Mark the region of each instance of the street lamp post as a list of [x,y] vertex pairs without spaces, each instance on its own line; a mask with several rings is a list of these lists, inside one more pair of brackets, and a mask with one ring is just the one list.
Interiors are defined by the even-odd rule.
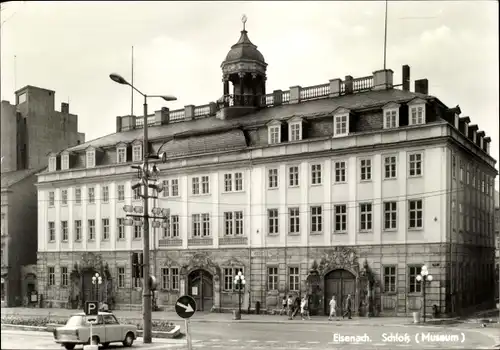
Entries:
[[241,315],[241,299],[242,291],[246,283],[245,278],[241,270],[240,270],[234,279],[234,283],[236,286],[238,290],[239,299],[238,316],[240,319]]
[[148,114],[147,97],[158,97],[168,101],[173,101],[177,99],[175,96],[155,95],[148,95],[144,94],[118,74],[112,73],[109,78],[117,83],[129,86],[144,97],[143,112],[143,154],[144,162],[140,170],[143,189],[142,193],[144,212],[142,216],[144,220],[143,249],[143,258],[145,263],[143,265],[143,321],[144,325],[143,338],[143,343],[152,343],[152,310],[151,289],[149,284],[150,274],[150,258],[149,254],[150,248],[149,225],[149,210],[148,195],[149,187],[148,180],[150,173],[148,161],[151,156],[149,153],[148,128]]
[[429,274],[429,272],[426,265],[423,265],[421,269],[421,273],[418,275],[416,277],[417,282],[422,283],[423,303],[423,321],[425,324],[426,320],[426,286],[428,282],[429,284],[433,280],[433,276]]
[[92,284],[93,284],[95,288],[96,298],[98,302],[99,305],[100,303],[100,299],[99,290],[100,286],[102,283],[102,278],[99,273],[96,273],[92,278]]

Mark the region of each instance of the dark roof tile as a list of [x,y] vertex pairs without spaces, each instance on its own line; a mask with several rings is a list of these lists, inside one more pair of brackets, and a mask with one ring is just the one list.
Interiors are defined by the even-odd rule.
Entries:
[[8,172],[2,172],[1,175],[1,188],[8,188],[17,183],[25,179],[30,176],[43,170],[45,167],[42,168],[21,170]]

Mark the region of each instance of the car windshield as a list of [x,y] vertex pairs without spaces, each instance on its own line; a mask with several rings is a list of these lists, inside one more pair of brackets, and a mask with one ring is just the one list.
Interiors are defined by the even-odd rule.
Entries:
[[82,325],[83,321],[83,316],[79,315],[73,315],[75,316],[71,316],[69,320],[67,321],[66,326],[71,327],[78,326]]

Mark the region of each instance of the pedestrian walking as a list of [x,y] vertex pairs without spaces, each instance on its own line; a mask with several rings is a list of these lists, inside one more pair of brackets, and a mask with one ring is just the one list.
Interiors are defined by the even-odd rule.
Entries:
[[337,304],[336,300],[335,295],[332,295],[332,297],[329,303],[330,309],[329,317],[328,320],[330,321],[334,318],[336,318],[336,312]]
[[280,315],[281,315],[285,314],[286,316],[287,308],[287,303],[288,305],[286,294],[284,297],[283,295],[282,305],[282,309],[280,311]]
[[349,318],[347,319],[352,319],[351,315],[352,311],[352,301],[351,296],[352,295],[348,294],[345,304],[346,311],[345,312],[343,315],[343,317],[344,319],[346,315]]
[[305,320],[304,316],[305,317],[307,317],[309,321],[311,319],[309,315],[308,301],[308,297],[309,296],[305,295],[302,300],[301,303],[301,316],[302,320]]
[[289,319],[292,319],[293,309],[293,300],[291,295],[289,295],[287,302],[287,312]]

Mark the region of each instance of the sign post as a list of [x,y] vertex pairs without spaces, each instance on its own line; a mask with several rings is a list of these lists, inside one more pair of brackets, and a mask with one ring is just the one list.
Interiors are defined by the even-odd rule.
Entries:
[[177,301],[175,307],[176,312],[179,316],[185,320],[187,347],[188,350],[192,350],[192,342],[190,332],[190,323],[189,319],[193,316],[196,310],[196,302],[192,297],[187,295],[182,295]]
[[86,316],[91,316],[95,316],[95,319],[90,319],[87,317],[87,320],[90,324],[90,345],[88,346],[84,346],[84,350],[89,349],[89,350],[98,349],[98,345],[96,344],[92,344],[93,338],[93,325],[95,321],[97,324],[98,314],[98,307],[99,303],[96,301],[86,301],[85,303],[84,312]]

